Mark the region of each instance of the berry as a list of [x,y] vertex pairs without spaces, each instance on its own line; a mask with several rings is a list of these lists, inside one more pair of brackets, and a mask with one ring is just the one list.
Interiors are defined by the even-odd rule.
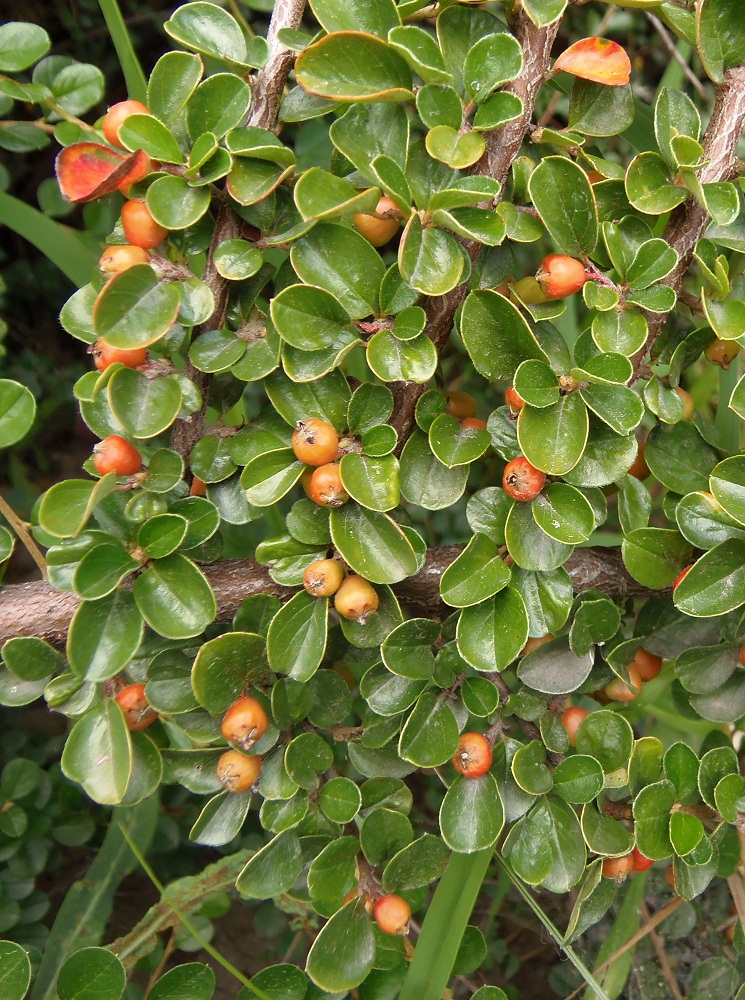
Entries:
[[680,397],[683,403],[683,412],[682,419],[687,421],[691,420],[694,414],[695,405],[693,399],[689,393],[680,387],[676,387],[676,391]]
[[502,481],[504,490],[510,497],[522,502],[531,501],[540,494],[546,480],[546,475],[531,465],[523,455],[509,462],[505,468]]
[[644,480],[649,476],[650,472],[645,459],[645,444],[641,441],[638,445],[637,457],[629,468],[627,474],[640,480]]
[[604,181],[606,179],[603,174],[595,170],[590,170],[586,172],[591,185]]
[[135,199],[125,203],[121,210],[121,221],[125,236],[129,244],[146,250],[155,248],[161,244],[168,234],[168,230],[157,223],[153,218],[144,200],[140,199]]
[[102,255],[99,260],[99,268],[104,274],[113,275],[121,273],[138,264],[147,263],[149,258],[146,250],[141,247],[126,244],[110,246]]
[[650,653],[642,648],[639,648],[636,653],[633,662],[642,681],[648,681],[653,679],[659,675],[662,667],[662,657]]
[[125,148],[119,139],[119,130],[126,119],[132,114],[148,114],[148,108],[139,101],[131,99],[114,104],[110,107],[102,122],[102,130],[107,141],[112,145],[121,149]]
[[299,481],[302,488],[308,498],[312,500],[311,487],[311,480],[316,468],[311,467],[307,467],[302,473]]
[[320,597],[326,597],[331,596],[337,592],[345,576],[344,565],[337,559],[326,559],[311,563],[305,570],[303,576],[303,584],[305,589],[311,596]]
[[467,778],[477,778],[483,776],[490,768],[492,761],[492,748],[485,736],[475,732],[467,732],[460,736],[458,749],[452,759],[453,766],[460,774]]
[[335,429],[325,421],[314,418],[306,421],[298,421],[296,428],[292,435],[291,446],[298,460],[308,465],[315,466],[322,466],[332,462],[337,456],[339,448],[339,438]]
[[634,700],[638,697],[642,687],[642,679],[637,668],[633,662],[629,666],[629,672],[630,686],[620,678],[616,677],[609,684],[605,686],[604,690],[608,697],[612,700],[623,702],[629,702]]
[[740,345],[735,341],[724,341],[716,339],[707,345],[704,352],[706,359],[726,370],[729,368],[732,361],[739,353],[741,349]]
[[607,858],[603,861],[602,868],[602,875],[608,878],[612,878],[622,882],[634,869],[634,859],[632,853],[623,857],[611,858]]
[[520,654],[522,657],[533,651],[539,648],[546,643],[551,641],[554,637],[553,633],[546,633],[545,635],[538,637],[532,637],[528,639]]
[[245,755],[236,750],[228,750],[220,757],[217,767],[217,777],[227,792],[234,793],[241,793],[247,791],[254,785],[260,774],[262,766],[262,758],[257,756],[251,757]]
[[148,356],[147,348],[122,349],[111,346],[102,339],[98,339],[93,346],[92,350],[95,366],[99,371],[103,371],[112,364],[119,363],[131,368],[144,364]]
[[118,476],[130,476],[140,471],[142,467],[141,455],[136,448],[123,438],[117,435],[110,435],[95,446],[93,463],[96,470],[102,476],[113,471]]
[[228,742],[233,743],[247,750],[264,735],[269,725],[269,719],[261,704],[254,697],[239,697],[226,711],[221,726],[221,733]]
[[206,496],[207,484],[197,476],[194,476],[190,487],[189,496]]
[[505,391],[505,403],[509,410],[510,416],[516,416],[525,405],[525,401],[512,385]]
[[338,507],[348,501],[349,497],[342,483],[338,463],[330,463],[317,467],[312,474],[310,481],[310,498],[316,503],[322,506]]
[[694,564],[691,564],[682,570],[682,571],[678,576],[673,583],[672,588],[674,592],[677,587],[687,575],[693,567]]
[[115,698],[123,712],[128,729],[133,730],[141,730],[146,728],[154,722],[158,716],[157,712],[150,707],[145,696],[145,684],[139,683],[129,685],[121,689],[117,694]]
[[446,393],[447,404],[446,409],[448,414],[460,420],[475,417],[478,406],[476,399],[470,393],[459,391]]
[[581,262],[569,256],[558,254],[553,254],[544,258],[536,275],[536,279],[541,289],[549,299],[561,299],[569,296],[581,290],[588,278],[585,267]]
[[371,615],[377,611],[379,604],[379,597],[373,586],[365,579],[356,575],[350,575],[344,579],[334,596],[334,604],[337,611],[342,617],[356,622],[361,625],[365,624]]
[[466,430],[472,429],[487,430],[487,423],[481,419],[474,417],[467,417],[460,421],[462,428]]
[[403,899],[396,895],[387,895],[376,901],[374,908],[374,915],[380,929],[385,933],[397,935],[404,935],[408,934],[411,911],[409,904]]
[[521,303],[528,305],[542,304],[548,301],[548,297],[544,292],[534,276],[528,276],[515,283],[510,293],[510,298],[517,306]]
[[646,857],[639,851],[637,847],[634,847],[632,854],[634,872],[643,872],[651,868],[654,863],[654,861]]
[[356,213],[353,218],[355,229],[370,242],[373,246],[378,247],[382,246],[389,242],[399,229],[402,214],[393,200],[387,197],[382,197],[377,204],[375,213],[371,214]]
[[589,711],[578,706],[571,706],[564,711],[560,717],[560,721],[566,732],[570,746],[575,747],[578,728],[584,719],[590,714]]
[[741,665],[745,666],[745,645],[740,647],[738,656],[738,660]]

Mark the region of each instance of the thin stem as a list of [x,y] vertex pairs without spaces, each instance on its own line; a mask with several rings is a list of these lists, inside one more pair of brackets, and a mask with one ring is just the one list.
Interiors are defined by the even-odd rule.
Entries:
[[48,576],[46,563],[43,555],[23,522],[15,513],[0,493],[0,512],[9,524],[32,558],[40,570],[43,578],[46,582]]
[[708,101],[708,96],[704,87],[681,54],[672,38],[663,23],[650,11],[644,11],[648,20],[653,26],[659,35],[665,47],[680,66],[683,72],[702,100]]

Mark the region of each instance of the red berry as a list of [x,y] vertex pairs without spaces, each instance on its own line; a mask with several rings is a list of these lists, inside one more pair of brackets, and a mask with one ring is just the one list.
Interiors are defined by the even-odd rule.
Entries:
[[575,747],[578,729],[583,720],[590,714],[589,711],[579,706],[571,706],[564,711],[560,717],[560,720],[566,732],[570,746]]
[[375,213],[356,213],[353,218],[354,225],[358,232],[366,238],[373,246],[378,247],[382,246],[389,242],[399,229],[402,214],[392,199],[384,196],[378,202]]
[[634,859],[632,853],[626,856],[615,858],[607,858],[603,861],[602,868],[602,873],[605,877],[623,881],[634,869]]
[[584,264],[574,258],[565,255],[553,254],[545,257],[536,275],[536,279],[545,295],[552,299],[559,299],[567,297],[582,289],[588,278]]
[[408,934],[411,912],[408,902],[396,895],[387,895],[376,901],[374,908],[374,915],[380,929],[385,933],[397,935],[404,935]]
[[298,460],[308,465],[315,466],[322,466],[334,461],[338,455],[339,445],[339,438],[335,429],[328,422],[314,418],[306,421],[298,421],[296,428],[292,435],[291,446]]
[[525,401],[512,385],[505,391],[505,403],[509,410],[511,416],[516,416],[525,405]]
[[119,363],[131,368],[144,364],[148,356],[147,348],[123,349],[113,347],[100,338],[93,346],[92,350],[95,366],[99,371],[103,371],[112,364]]
[[102,476],[113,471],[118,476],[130,476],[140,471],[142,467],[141,455],[136,448],[123,438],[117,435],[111,435],[95,446],[93,463],[96,470]]
[[659,675],[662,667],[662,657],[650,653],[642,648],[639,648],[636,653],[633,662],[642,681],[648,681],[653,679]]
[[189,492],[190,496],[205,496],[207,491],[207,484],[197,476],[194,476],[192,482]]
[[521,651],[520,656],[524,656],[532,652],[554,639],[554,634],[549,632],[542,636],[529,638]]
[[492,747],[484,735],[476,732],[467,732],[460,736],[458,749],[452,759],[453,766],[460,774],[467,778],[477,778],[483,776],[490,768],[492,761]]
[[319,467],[314,470],[310,480],[310,498],[316,503],[322,506],[337,507],[342,505],[348,501],[349,497],[342,483],[338,463],[330,463]]
[[633,865],[634,871],[639,872],[643,872],[651,868],[655,861],[645,857],[635,846],[632,853]]
[[676,391],[680,397],[683,403],[683,413],[682,418],[683,420],[690,421],[694,415],[695,407],[694,401],[691,395],[685,390],[680,387],[676,387]]
[[516,500],[523,502],[532,500],[539,495],[546,481],[546,475],[531,464],[523,455],[507,463],[503,476],[503,488],[508,495]]
[[158,716],[156,711],[150,707],[145,696],[145,684],[139,683],[126,686],[118,692],[115,698],[123,712],[127,726],[130,730],[141,730],[146,728],[154,722]]
[[637,457],[629,468],[627,474],[632,476],[640,480],[644,480],[649,476],[650,472],[645,459],[645,444],[641,441],[638,445]]
[[624,682],[621,678],[617,677],[604,687],[604,691],[611,700],[620,701],[626,703],[635,700],[641,692],[642,684],[642,679],[633,661],[628,668],[629,673],[630,685]]
[[221,725],[221,731],[223,736],[228,742],[236,744],[244,749],[248,749],[263,736],[269,725],[269,719],[262,705],[255,699],[251,697],[240,697],[230,706],[226,712]]
[[119,130],[126,119],[132,114],[149,114],[148,107],[136,100],[130,99],[115,104],[110,107],[102,122],[102,130],[106,139],[110,144],[119,148],[125,148],[119,139]]
[[226,790],[231,793],[241,793],[247,791],[254,785],[260,774],[262,766],[262,758],[257,756],[251,757],[243,754],[236,750],[228,750],[219,759],[217,769],[218,779]]
[[672,586],[672,588],[674,591],[690,571],[693,567],[694,564],[691,564],[682,570],[682,571],[675,580]]
[[121,221],[125,236],[129,244],[146,250],[155,248],[161,244],[168,234],[168,230],[157,223],[152,216],[144,200],[137,199],[126,202],[121,208]]
[[487,423],[481,419],[474,417],[467,417],[460,421],[462,428],[466,430],[471,429],[487,430]]

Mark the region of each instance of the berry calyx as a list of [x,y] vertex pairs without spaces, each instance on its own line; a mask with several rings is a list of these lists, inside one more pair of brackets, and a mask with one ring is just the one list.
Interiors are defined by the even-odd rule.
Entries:
[[512,385],[505,391],[505,403],[508,407],[510,416],[515,417],[522,410],[525,405],[525,401]]
[[123,438],[117,435],[110,435],[95,446],[93,462],[95,470],[102,476],[114,471],[117,477],[134,475],[142,469],[142,460],[139,451],[131,444]]
[[717,338],[708,344],[704,351],[705,358],[725,370],[729,369],[731,363],[741,350],[740,344],[735,341],[722,341]]
[[226,791],[237,794],[248,791],[254,784],[260,775],[262,764],[262,758],[257,756],[251,757],[245,755],[236,750],[228,750],[220,757],[217,767],[217,775],[218,779]]
[[143,730],[153,723],[159,715],[148,703],[145,694],[145,683],[138,683],[126,686],[117,693],[115,700],[122,710],[128,729],[134,731]]
[[243,696],[237,699],[227,710],[221,724],[221,733],[226,740],[247,750],[263,736],[269,725],[269,719],[262,705],[255,698]]
[[549,299],[561,299],[569,296],[582,289],[588,278],[584,264],[574,258],[559,254],[553,254],[544,258],[536,275],[536,279],[541,289]]
[[694,564],[691,564],[683,569],[673,583],[672,586],[673,592],[677,587],[687,575],[693,567]]
[[317,466],[322,466],[332,462],[337,456],[339,448],[339,438],[335,429],[328,422],[314,418],[306,421],[298,421],[291,440],[291,446],[298,460],[308,465]]
[[310,478],[309,491],[309,496],[316,503],[322,506],[339,507],[348,501],[349,497],[341,481],[339,465],[334,462],[317,467]]
[[687,421],[691,420],[694,414],[695,407],[694,400],[688,392],[680,387],[676,387],[676,391],[680,397],[683,403],[683,412],[682,419]]
[[634,656],[633,663],[642,681],[648,681],[653,679],[658,676],[662,668],[662,657],[650,653],[643,648],[639,648]]
[[379,606],[379,597],[374,587],[365,579],[357,575],[350,575],[343,580],[334,596],[334,605],[338,613],[346,619],[364,625],[377,610]]
[[546,475],[531,464],[523,455],[511,461],[505,467],[502,480],[504,490],[509,496],[518,501],[525,502],[535,499],[541,491],[546,481]]
[[633,866],[634,871],[639,872],[644,872],[653,866],[654,861],[646,857],[635,846],[632,852]]
[[460,736],[458,749],[452,758],[452,763],[456,771],[467,778],[477,778],[483,776],[490,768],[493,755],[491,745],[483,734],[474,732],[467,732]]
[[303,574],[303,586],[310,595],[316,597],[328,597],[336,593],[345,577],[344,565],[338,559],[325,559],[311,563],[305,570]]
[[487,423],[482,419],[474,417],[468,417],[460,420],[461,427],[466,430],[472,429],[487,430]]
[[148,108],[138,100],[130,99],[115,104],[110,107],[102,122],[102,131],[109,144],[121,149],[125,148],[119,138],[119,130],[126,119],[134,114],[149,114]]
[[450,415],[460,420],[475,417],[478,407],[477,400],[469,393],[461,391],[446,392],[447,405],[446,412]]
[[113,275],[121,273],[138,264],[148,263],[149,258],[146,250],[141,247],[125,244],[110,246],[102,255],[99,260],[99,268],[104,274]]
[[161,244],[168,234],[168,230],[155,221],[144,200],[140,199],[134,199],[125,203],[121,209],[121,220],[124,234],[129,244],[146,250],[155,248]]
[[589,711],[579,706],[571,706],[564,711],[560,717],[560,721],[566,732],[569,743],[571,747],[576,747],[577,732],[582,721],[590,714]]
[[637,455],[632,465],[628,468],[627,474],[642,481],[646,479],[651,474],[645,459],[645,446],[644,442],[639,442],[638,447]]
[[618,881],[624,881],[627,876],[634,870],[634,862],[633,855],[631,854],[625,856],[616,858],[607,858],[603,861],[602,868],[602,875],[608,878],[612,878]]
[[612,700],[628,703],[636,699],[641,692],[642,684],[642,679],[637,668],[632,661],[628,668],[630,684],[628,684],[619,677],[614,678],[604,689],[607,696]]
[[358,213],[353,216],[354,228],[375,247],[383,246],[391,240],[398,230],[402,216],[401,211],[392,199],[384,196],[379,201],[376,207],[375,213]]
[[379,927],[384,933],[396,935],[408,935],[411,912],[409,904],[403,899],[396,895],[388,895],[377,900],[374,907],[374,915]]
[[129,368],[135,368],[145,363],[148,356],[147,348],[123,349],[114,347],[102,339],[98,339],[93,346],[92,351],[95,367],[100,371],[106,370],[111,364],[119,363]]

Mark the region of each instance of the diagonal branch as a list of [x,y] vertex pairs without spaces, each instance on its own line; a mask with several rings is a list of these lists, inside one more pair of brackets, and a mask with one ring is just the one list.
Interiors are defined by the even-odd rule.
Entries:
[[[531,123],[538,91],[549,73],[551,49],[558,30],[560,21],[543,28],[536,27],[525,14],[521,12],[516,21],[515,33],[523,52],[523,68],[518,77],[503,89],[521,98],[523,105],[523,115],[487,135],[487,148],[482,158],[472,172],[493,177],[504,187],[511,167],[519,153],[527,130]],[[427,319],[425,331],[434,344],[439,355],[447,342],[453,323],[454,314],[464,300],[468,290],[468,284],[464,283],[443,296],[429,297],[424,304]],[[406,382],[390,383],[394,398],[394,409],[391,422],[398,434],[398,454],[414,428],[414,418],[416,403],[426,390],[426,384]],[[469,242],[464,245],[474,263],[482,249],[481,244]],[[490,206],[495,208],[501,199],[501,194]]]
[[277,121],[280,104],[287,78],[294,62],[295,55],[278,40],[278,32],[283,29],[300,29],[306,0],[276,0],[267,36],[269,48],[269,56],[265,67],[259,72],[253,85],[253,100],[247,124],[277,131]]
[[[698,174],[702,184],[732,180],[738,169],[737,147],[745,126],[745,64],[727,72],[724,83],[717,87],[715,105],[703,141],[704,157],[708,162]],[[695,248],[699,240],[703,237],[710,222],[710,216],[695,198],[691,197],[672,213],[663,237],[679,253],[679,262],[665,281],[679,296],[687,272],[691,265]],[[655,340],[660,334],[669,314],[654,314],[650,319],[648,336],[644,346],[633,359],[635,373],[638,378]]]

